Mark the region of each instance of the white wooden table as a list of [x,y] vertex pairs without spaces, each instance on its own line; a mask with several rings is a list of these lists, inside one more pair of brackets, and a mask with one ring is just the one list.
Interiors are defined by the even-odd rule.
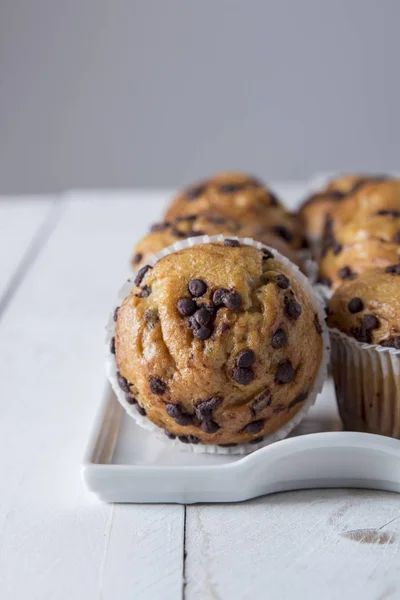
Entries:
[[[149,223],[159,217],[167,193],[71,193],[58,198],[0,199],[0,600],[92,600],[178,600],[287,599],[304,600],[383,600],[400,598],[400,497],[394,494],[359,490],[325,490],[284,493],[236,505],[102,505],[85,490],[80,479],[80,462],[104,386],[103,359],[104,324],[116,291],[128,272],[127,262],[133,245]],[[303,194],[301,185],[276,186],[290,206]]]

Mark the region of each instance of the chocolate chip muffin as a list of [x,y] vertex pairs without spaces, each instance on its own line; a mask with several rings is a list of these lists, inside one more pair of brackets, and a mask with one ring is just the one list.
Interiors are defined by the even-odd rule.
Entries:
[[246,174],[238,172],[228,172],[212,175],[209,179],[196,183],[177,195],[170,206],[165,216],[166,220],[171,220],[179,217],[196,214],[205,214],[229,218],[240,222],[262,226],[280,237],[294,248],[298,249],[304,247],[304,238],[298,218],[287,212],[274,193],[263,185],[259,180]]
[[320,242],[323,233],[325,222],[327,217],[338,204],[349,194],[354,192],[359,189],[367,183],[382,181],[387,178],[385,176],[375,175],[347,174],[330,180],[324,188],[314,193],[306,199],[300,208],[299,215],[306,235],[312,244],[316,244]]
[[382,209],[368,215],[361,212],[356,214],[354,218],[334,233],[325,236],[325,241],[319,265],[319,272],[320,282],[330,286],[335,289],[346,280],[354,279],[363,272],[378,267],[383,268],[400,260],[400,210]]
[[340,414],[346,429],[380,434],[400,438],[400,262],[381,269],[371,270],[362,274],[356,280],[346,282],[337,290],[329,302],[328,311],[328,324],[331,329],[332,349],[332,369]]
[[110,350],[115,356],[114,366],[119,398],[124,404],[133,406],[168,435],[185,443],[228,446],[238,444],[257,443],[289,422],[316,391],[316,380],[324,353],[322,334],[324,325],[319,320],[317,303],[307,294],[308,284],[296,268],[273,255],[269,250],[246,245],[236,240],[226,239],[223,243],[198,244],[167,255],[151,266],[144,266],[137,273],[134,286],[115,313],[115,327]]
[[297,254],[293,248],[281,237],[271,232],[268,228],[253,223],[244,224],[225,217],[199,214],[200,215],[190,215],[176,218],[171,221],[163,221],[155,224],[151,227],[150,232],[141,239],[135,248],[132,260],[132,266],[135,270],[146,263],[149,257],[176,242],[191,237],[203,235],[210,236],[220,234],[227,236],[234,236],[242,238],[251,238],[275,249],[299,266]]

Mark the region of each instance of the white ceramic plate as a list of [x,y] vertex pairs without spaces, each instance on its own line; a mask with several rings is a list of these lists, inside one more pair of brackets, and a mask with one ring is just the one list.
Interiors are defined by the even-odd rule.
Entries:
[[342,432],[334,397],[333,382],[329,380],[314,406],[290,437],[260,449],[247,456],[235,455],[214,455],[189,452],[185,447],[172,447],[156,438],[152,433],[141,428],[126,414],[108,386],[82,463],[82,477],[88,488],[105,502],[158,503],[236,502],[275,492],[316,487],[362,487],[400,492],[400,441],[385,437],[362,433]]

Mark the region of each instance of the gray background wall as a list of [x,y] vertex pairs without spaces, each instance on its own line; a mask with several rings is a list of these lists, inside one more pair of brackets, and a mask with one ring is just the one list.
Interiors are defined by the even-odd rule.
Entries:
[[69,187],[175,186],[220,168],[241,167],[270,179],[304,178],[317,170],[336,169],[399,170],[400,149],[399,100],[400,1],[394,0],[201,0],[92,0],[0,0],[0,193],[55,191]]

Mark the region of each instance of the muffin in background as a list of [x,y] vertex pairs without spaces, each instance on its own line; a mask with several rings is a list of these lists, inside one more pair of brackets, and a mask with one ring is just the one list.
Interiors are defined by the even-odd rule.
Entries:
[[351,221],[336,230],[335,234],[326,235],[319,264],[319,280],[334,290],[346,280],[354,279],[365,271],[379,267],[383,268],[400,260],[400,211],[388,209],[383,209],[370,214],[358,212]]
[[247,224],[259,225],[268,229],[296,249],[304,248],[304,239],[299,220],[285,209],[276,195],[257,179],[244,173],[232,171],[216,174],[183,190],[172,201],[165,215],[167,221],[179,217],[197,214],[206,214],[228,218]]
[[206,215],[200,214],[177,217],[171,221],[165,221],[154,224],[146,235],[136,245],[131,263],[134,270],[147,263],[149,257],[176,242],[191,237],[203,235],[210,236],[220,234],[244,238],[251,238],[275,249],[299,266],[299,262],[296,251],[283,239],[270,231],[267,227],[253,223],[244,224],[229,218],[213,215]]
[[345,282],[336,291],[328,303],[328,325],[331,330],[332,354],[332,370],[340,415],[346,429],[373,433],[400,438],[400,263],[381,269],[367,271],[354,280]]
[[306,199],[301,206],[298,212],[305,234],[313,246],[318,245],[321,240],[323,234],[326,218],[337,205],[349,194],[357,190],[366,183],[386,180],[385,176],[375,175],[351,174],[345,174],[330,180],[322,189],[315,192]]
[[110,351],[115,357],[115,389],[120,400],[127,409],[137,410],[170,436],[186,443],[212,445],[256,444],[292,421],[310,397],[318,391],[316,387],[319,370],[325,363],[323,337],[324,325],[320,321],[316,299],[310,296],[304,276],[270,252],[228,238],[222,243],[197,244],[169,254],[156,262],[153,267],[145,266],[137,274],[134,287],[115,312],[115,326]]
[[352,221],[370,215],[390,215],[394,213],[400,212],[400,179],[391,178],[378,181],[368,181],[349,194],[331,210],[325,224],[323,239],[323,244],[326,237],[335,236],[338,230]]

